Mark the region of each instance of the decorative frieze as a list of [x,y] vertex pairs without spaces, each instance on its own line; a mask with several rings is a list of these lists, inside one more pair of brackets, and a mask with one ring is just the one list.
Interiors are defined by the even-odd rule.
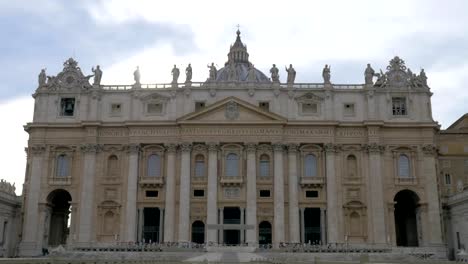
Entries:
[[207,146],[202,144],[197,144],[193,146],[193,150],[197,152],[205,152],[207,150]]
[[208,151],[212,152],[210,151],[218,151],[219,149],[219,144],[213,142],[209,142],[207,143]]
[[264,144],[259,145],[257,146],[257,150],[260,152],[271,152],[272,150],[272,146],[270,145]]
[[330,153],[335,153],[339,151],[340,149],[340,145],[338,145],[331,143],[326,143],[324,146],[325,152]]

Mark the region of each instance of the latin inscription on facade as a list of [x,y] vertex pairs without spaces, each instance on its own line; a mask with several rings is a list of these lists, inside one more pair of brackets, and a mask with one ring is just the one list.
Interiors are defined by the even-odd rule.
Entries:
[[240,188],[232,187],[228,187],[230,188],[224,188],[224,197],[227,199],[235,199],[240,197]]

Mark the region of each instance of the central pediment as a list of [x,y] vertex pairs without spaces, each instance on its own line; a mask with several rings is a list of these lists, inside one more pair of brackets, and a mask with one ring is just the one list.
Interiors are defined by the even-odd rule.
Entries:
[[268,123],[277,124],[286,122],[285,118],[276,114],[266,111],[254,105],[235,97],[229,97],[210,105],[203,109],[193,112],[181,117],[176,121],[179,123],[211,123],[215,124],[222,123],[242,123],[263,124]]

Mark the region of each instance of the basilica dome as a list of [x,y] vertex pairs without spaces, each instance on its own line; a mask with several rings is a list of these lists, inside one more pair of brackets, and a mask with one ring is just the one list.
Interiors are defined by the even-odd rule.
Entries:
[[[254,67],[254,65],[250,62],[248,58],[249,56],[246,45],[243,44],[240,37],[240,32],[241,31],[237,30],[237,37],[235,43],[230,47],[230,51],[228,54],[228,60],[225,64],[225,66],[217,71],[216,81],[219,82],[239,81],[240,82],[271,82],[270,78],[269,78],[262,72]],[[234,71],[230,70],[233,66]],[[250,77],[249,71],[252,72]],[[251,71],[251,66],[253,68]]]

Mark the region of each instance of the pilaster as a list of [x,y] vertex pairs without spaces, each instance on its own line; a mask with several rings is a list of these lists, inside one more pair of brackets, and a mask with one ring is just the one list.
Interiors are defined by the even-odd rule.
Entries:
[[257,193],[256,180],[256,151],[257,145],[250,143],[246,144],[247,160],[247,187],[247,212],[246,219],[247,225],[253,226],[253,229],[247,229],[246,234],[246,242],[250,245],[254,245],[258,243],[257,235],[258,231],[257,220],[257,199],[256,191]]
[[137,217],[137,192],[138,170],[138,160],[140,150],[140,146],[136,144],[131,144],[127,146],[127,148],[129,165],[128,166],[127,186],[126,213],[125,221],[126,229],[125,227],[126,232],[124,241],[129,242],[135,242],[137,238],[136,234],[137,224],[136,225]]
[[299,217],[298,196],[299,192],[298,187],[297,162],[297,154],[298,144],[287,144],[288,151],[288,155],[289,167],[288,165],[289,173],[288,177],[289,197],[289,229],[290,233],[289,238],[289,242],[294,243],[300,242],[299,221]]
[[176,153],[177,145],[171,143],[166,145],[167,161],[167,169],[166,182],[165,186],[166,188],[164,223],[169,223],[164,226],[164,242],[174,242],[175,240],[174,234],[175,218],[175,208],[176,204],[175,200],[176,186],[176,172]]
[[337,182],[335,170],[335,159],[337,148],[334,144],[329,143],[325,145],[326,159],[326,176],[327,198],[327,235],[329,243],[336,243],[340,242],[338,229],[339,227],[338,210],[342,210],[338,205],[337,193],[338,189],[337,186]]
[[190,225],[189,227],[190,211],[190,197],[191,189],[190,175],[191,159],[190,157],[191,153],[192,145],[188,143],[183,143],[180,145],[181,155],[180,184],[179,212],[178,241],[181,242],[186,242],[190,241],[189,237]]
[[[218,152],[219,146],[215,143],[208,143],[208,182],[207,205],[207,225],[217,225],[217,199],[218,201],[217,192],[217,174],[218,170],[217,166],[218,160]],[[207,242],[218,243],[217,233],[217,229],[211,229],[207,228]]]
[[284,145],[279,143],[273,144],[274,154],[274,231],[273,235],[274,241],[274,246],[278,247],[281,242],[285,242],[284,212],[284,192],[283,159],[283,155]]

